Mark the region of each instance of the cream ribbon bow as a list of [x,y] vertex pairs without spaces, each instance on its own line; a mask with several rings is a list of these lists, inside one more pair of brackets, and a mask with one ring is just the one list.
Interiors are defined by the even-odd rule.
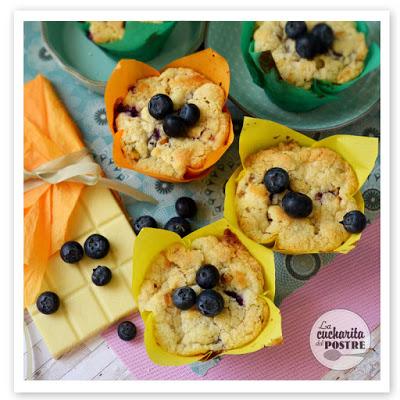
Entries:
[[114,190],[127,195],[139,201],[149,202],[158,205],[158,201],[152,197],[141,192],[125,184],[101,176],[101,169],[99,165],[94,162],[87,149],[84,148],[80,150],[55,159],[43,164],[32,171],[24,170],[24,192],[31,190],[46,183],[55,184],[66,181],[73,182],[82,183],[89,186],[98,185]]

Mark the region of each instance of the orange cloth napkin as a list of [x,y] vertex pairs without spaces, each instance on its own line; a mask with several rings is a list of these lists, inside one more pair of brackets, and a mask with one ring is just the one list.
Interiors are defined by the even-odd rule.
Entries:
[[[76,183],[63,182],[58,184],[52,185],[45,183],[41,186],[24,193],[24,305],[28,306],[35,302],[44,276],[48,260],[52,254],[59,250],[65,240],[66,231],[69,219],[84,185]],[[25,84],[24,93],[24,168],[29,171],[33,170],[42,164],[72,152],[82,149],[84,145],[80,137],[80,133],[48,80],[39,74],[35,79]]]

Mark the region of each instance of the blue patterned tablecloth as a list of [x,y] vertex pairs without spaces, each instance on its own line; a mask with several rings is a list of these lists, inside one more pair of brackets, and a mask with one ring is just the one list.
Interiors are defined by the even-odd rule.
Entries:
[[[128,212],[133,219],[145,214],[151,214],[162,227],[168,219],[175,215],[174,203],[177,198],[183,195],[190,196],[198,203],[199,213],[191,223],[194,229],[221,218],[223,214],[224,186],[231,174],[240,164],[238,153],[238,135],[230,149],[217,164],[209,176],[200,181],[184,184],[173,184],[160,181],[129,170],[123,170],[116,166],[112,159],[112,139],[107,123],[103,97],[89,90],[60,67],[46,49],[40,35],[40,24],[36,22],[26,22],[24,26],[24,82],[31,80],[39,73],[47,77],[54,85],[59,95],[82,132],[84,141],[109,178],[120,180],[140,190],[157,198],[160,203],[156,206],[145,203],[134,203],[126,202]],[[301,286],[321,268],[329,263],[334,258],[333,254],[318,254],[295,256],[275,254],[277,292],[275,301],[279,305],[283,298]],[[345,133],[379,137],[380,115],[380,107],[377,103],[368,114],[360,120],[337,131],[310,133],[315,140],[337,133]],[[378,159],[375,168],[362,189],[366,207],[366,213],[369,223],[380,211],[380,164]],[[240,131],[243,118],[243,113],[229,101],[228,106],[232,114],[236,134]]]

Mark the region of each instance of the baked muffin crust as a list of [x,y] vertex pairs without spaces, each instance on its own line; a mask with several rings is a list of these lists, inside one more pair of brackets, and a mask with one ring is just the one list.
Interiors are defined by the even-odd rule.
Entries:
[[90,21],[89,31],[92,39],[95,43],[106,43],[122,39],[125,32],[125,21]]
[[[245,162],[245,171],[237,185],[235,199],[236,212],[239,224],[244,233],[252,239],[259,243],[269,243],[275,239],[275,245],[279,250],[294,252],[331,251],[342,244],[350,235],[340,223],[347,212],[359,209],[353,196],[358,187],[357,177],[349,164],[337,153],[327,148],[307,147],[302,147],[293,142],[280,144],[279,146],[260,151],[248,157]],[[307,218],[293,218],[286,214],[281,206],[281,202],[285,192],[278,194],[270,195],[263,182],[265,172],[274,167],[284,168],[289,174],[291,190],[303,193],[310,197],[313,203],[313,211]]]
[[[90,23],[89,30],[91,38],[94,42],[99,44],[103,43],[107,43],[119,40],[123,38],[125,31],[125,21],[89,21]],[[142,23],[159,24],[164,21],[141,21]]]
[[[269,308],[266,302],[259,296],[263,293],[264,281],[262,268],[231,231],[226,230],[222,237],[210,236],[198,238],[192,242],[191,248],[187,248],[182,244],[174,244],[158,255],[154,260],[146,275],[140,291],[138,305],[140,311],[150,311],[154,314],[156,340],[162,348],[171,353],[190,356],[207,353],[208,351],[219,352],[239,347],[253,340],[261,331],[268,320]],[[176,288],[189,285],[199,294],[201,289],[195,282],[196,271],[204,264],[211,264],[218,268],[220,275],[220,283],[214,289],[223,296],[225,304],[223,311],[214,317],[205,317],[194,307],[183,312],[174,306],[171,295]]]
[[[121,139],[122,149],[126,157],[136,164],[138,168],[147,171],[177,178],[183,178],[188,168],[201,168],[204,164],[208,154],[222,146],[225,142],[229,132],[229,113],[222,111],[225,101],[225,94],[222,88],[209,80],[201,74],[187,68],[168,68],[159,77],[151,77],[139,80],[134,87],[130,89],[120,105],[121,112],[116,116],[115,122],[117,130],[124,130]],[[157,120],[151,116],[148,110],[148,104],[152,96],[160,93],[168,95],[174,103],[174,111],[178,110],[186,103],[194,103],[200,110],[200,119],[193,127],[189,128],[184,137],[168,137],[163,130],[162,120]]]
[[255,47],[255,52],[270,52],[280,76],[286,81],[293,85],[307,89],[311,87],[313,79],[322,80],[338,84],[342,84],[355,78],[361,73],[364,67],[364,61],[368,52],[364,34],[356,30],[356,23],[351,21],[305,21],[309,32],[317,24],[323,22],[328,24],[334,32],[334,39],[332,47],[326,54],[317,55],[311,60],[299,57],[295,49],[295,41],[287,37],[285,30],[286,21],[262,21],[256,23],[256,28],[254,33]]

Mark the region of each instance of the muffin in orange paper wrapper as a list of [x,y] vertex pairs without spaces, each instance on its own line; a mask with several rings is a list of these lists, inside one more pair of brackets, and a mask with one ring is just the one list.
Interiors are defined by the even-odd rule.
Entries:
[[192,363],[198,361],[206,361],[220,355],[237,355],[251,353],[268,346],[273,346],[282,343],[281,315],[273,300],[275,295],[275,269],[273,252],[265,247],[252,241],[228,223],[224,218],[218,221],[197,230],[183,238],[172,232],[166,230],[150,228],[143,228],[135,242],[133,261],[133,280],[132,287],[134,300],[138,304],[140,292],[147,272],[158,255],[174,244],[182,244],[189,250],[192,242],[196,239],[208,236],[215,236],[220,238],[227,234],[232,236],[242,244],[261,266],[264,280],[263,293],[259,295],[260,299],[266,303],[269,311],[267,319],[260,332],[253,340],[239,347],[220,352],[209,351],[204,353],[188,356],[169,352],[157,342],[155,332],[155,322],[153,312],[141,310],[141,316],[145,324],[144,340],[147,353],[151,360],[156,364],[166,366],[177,366]]
[[[236,205],[236,195],[237,185],[246,172],[245,162],[248,157],[260,151],[287,143],[296,143],[301,147],[324,148],[332,150],[348,163],[353,170],[358,182],[357,190],[351,194],[360,212],[364,212],[364,203],[360,189],[372,171],[378,154],[378,142],[377,138],[341,134],[330,136],[318,141],[312,139],[283,125],[267,120],[245,117],[239,141],[239,152],[242,165],[232,175],[226,184],[224,208],[224,216],[232,225],[243,233],[238,220]],[[344,242],[332,251],[323,251],[327,253],[347,253],[353,249],[361,237],[361,233],[351,233]],[[262,243],[273,250],[285,254],[296,254],[319,253],[319,249],[312,249],[304,251],[292,251],[280,247],[275,235]]]
[[164,67],[159,71],[147,64],[136,60],[120,60],[111,74],[107,83],[104,96],[108,123],[111,131],[114,137],[113,144],[113,157],[116,164],[120,167],[134,170],[136,171],[163,181],[174,182],[187,182],[202,178],[210,172],[213,165],[218,161],[233,142],[234,136],[232,121],[226,106],[223,107],[223,111],[228,113],[229,117],[229,121],[224,142],[222,146],[210,152],[205,159],[204,164],[197,168],[188,166],[183,178],[176,177],[139,168],[136,162],[129,160],[124,154],[121,143],[122,130],[117,131],[114,122],[116,117],[115,112],[116,106],[127,94],[130,88],[134,86],[137,81],[146,78],[159,76],[164,71],[169,68],[188,68],[193,70],[218,85],[223,89],[225,97],[225,104],[228,97],[230,81],[230,72],[228,63],[223,57],[211,49],[207,49],[173,61]]
[[[50,255],[59,249],[64,242],[65,233],[69,219],[79,198],[84,185],[80,183],[62,182],[55,185],[45,183],[24,193],[24,305],[28,306],[36,301],[36,297],[40,289]],[[84,148],[78,129],[70,117],[47,79],[39,75],[33,80],[25,84],[24,97],[24,168],[30,171],[49,161]]]

